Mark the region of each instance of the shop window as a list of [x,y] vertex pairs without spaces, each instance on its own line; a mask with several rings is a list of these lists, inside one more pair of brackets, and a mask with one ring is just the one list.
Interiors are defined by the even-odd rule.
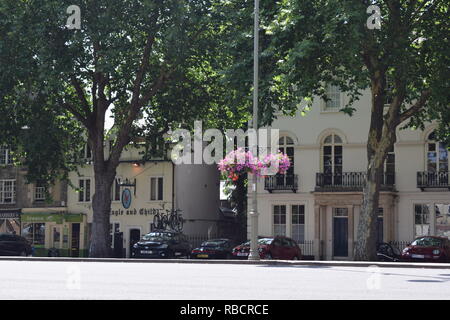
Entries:
[[59,227],[53,227],[53,242],[52,247],[55,248],[60,248],[61,232],[61,228]]
[[430,205],[426,204],[415,204],[414,208],[415,218],[415,237],[425,236],[430,235]]
[[91,180],[89,179],[80,179],[79,182],[79,186],[78,201],[81,202],[90,202]]
[[159,200],[163,200],[163,178],[161,177],[152,177],[150,180],[150,200],[153,201]]
[[120,223],[118,222],[113,222],[115,223],[110,223],[110,240],[111,248],[115,247],[114,246],[114,233],[116,233],[120,232]]
[[276,236],[280,235],[285,237],[286,233],[286,205],[274,205],[273,208],[273,235]]
[[28,241],[34,245],[45,245],[45,223],[24,223],[22,227],[22,236],[25,237]]
[[292,239],[293,239],[298,242],[304,242],[305,238],[305,206],[303,205],[293,205],[291,206],[292,218]]
[[4,219],[0,218],[0,233],[19,234],[20,234],[20,221],[17,217],[17,219],[13,218]]
[[7,180],[0,180],[0,204],[14,204],[16,201],[16,180],[14,179],[9,179]]
[[436,230],[435,235],[438,236],[446,237],[450,239],[450,204],[435,204],[436,224]]

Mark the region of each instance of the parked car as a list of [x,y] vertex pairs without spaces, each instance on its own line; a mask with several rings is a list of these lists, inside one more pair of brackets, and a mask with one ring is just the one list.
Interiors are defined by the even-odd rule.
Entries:
[[400,261],[401,257],[401,251],[395,246],[388,243],[379,243],[377,246],[377,255],[378,261],[389,262],[396,262]]
[[444,237],[430,236],[424,236],[415,239],[410,245],[403,249],[401,256],[402,260],[407,261],[434,262],[450,262],[450,240]]
[[[302,256],[301,250],[297,243],[292,239],[282,236],[273,237],[258,239],[258,248],[259,254],[261,259],[270,259],[293,260],[300,260]],[[249,254],[250,248],[250,242],[246,242],[236,247],[232,250],[232,254],[234,258],[247,259]]]
[[191,251],[191,258],[217,259],[230,259],[232,256],[231,252],[233,247],[233,242],[229,239],[211,239],[213,240],[208,240],[202,243],[200,247],[196,248]]
[[191,250],[191,245],[183,234],[178,232],[163,230],[165,231],[154,231],[144,235],[140,241],[133,245],[131,256],[134,258],[164,258],[185,257],[189,257]]
[[28,256],[32,255],[32,248],[30,244],[24,237],[17,235],[5,233],[0,233],[0,256]]

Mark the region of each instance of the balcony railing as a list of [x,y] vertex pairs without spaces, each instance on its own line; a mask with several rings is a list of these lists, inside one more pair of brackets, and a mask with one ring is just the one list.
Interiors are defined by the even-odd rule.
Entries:
[[296,192],[298,188],[298,175],[294,174],[295,175],[281,175],[269,176],[265,178],[265,190],[269,191],[270,193],[275,190],[283,190],[281,191],[290,190]]
[[421,189],[422,191],[426,188],[448,188],[450,191],[450,178],[449,180],[450,175],[448,171],[442,171],[438,172],[417,172],[417,187]]
[[[362,191],[363,188],[366,182],[366,172],[346,172],[342,173],[336,174],[316,173],[316,191]],[[381,190],[393,190],[395,185],[395,174],[385,173],[382,177],[381,186]]]

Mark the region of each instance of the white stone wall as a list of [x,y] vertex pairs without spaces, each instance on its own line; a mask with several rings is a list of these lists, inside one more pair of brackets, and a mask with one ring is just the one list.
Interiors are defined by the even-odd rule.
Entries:
[[[273,222],[272,205],[277,204],[305,203],[305,216],[306,239],[314,240],[314,197],[313,193],[316,182],[316,173],[321,171],[321,142],[328,134],[333,132],[339,134],[343,141],[343,172],[349,172],[366,171],[366,144],[370,121],[370,94],[368,90],[355,105],[356,111],[352,117],[342,113],[334,112],[323,112],[323,104],[316,99],[310,111],[303,117],[298,111],[296,117],[280,116],[273,123],[271,128],[280,129],[280,136],[286,134],[290,136],[296,141],[295,150],[295,166],[294,173],[298,175],[299,187],[297,194],[287,190],[280,194],[275,192],[271,194],[264,190],[264,179],[259,179],[258,188],[259,235],[272,235]],[[427,124],[425,131],[408,129],[398,130],[395,148],[397,199],[395,209],[395,239],[408,241],[414,238],[414,203],[425,203],[429,202],[450,203],[450,191],[439,191],[423,192],[416,187],[416,179],[417,171],[426,171],[426,151],[425,139],[435,126],[434,124]],[[359,208],[355,209],[354,225],[355,229],[358,221]],[[251,199],[248,200],[250,211]]]

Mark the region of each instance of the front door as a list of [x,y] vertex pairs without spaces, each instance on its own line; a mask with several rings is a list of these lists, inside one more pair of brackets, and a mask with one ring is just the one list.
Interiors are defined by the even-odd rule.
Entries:
[[338,257],[348,257],[348,213],[346,208],[334,208],[333,223],[333,256]]
[[131,258],[131,254],[133,249],[133,245],[139,241],[140,239],[140,229],[130,229],[129,234],[129,255]]
[[123,256],[123,232],[115,232],[114,234],[113,243],[113,247],[114,257],[117,258],[122,258]]
[[80,241],[80,223],[72,223],[72,227],[71,250],[71,256],[74,257],[79,257]]
[[377,240],[377,244],[382,243],[383,243],[383,216],[378,216],[377,219],[376,224]]

